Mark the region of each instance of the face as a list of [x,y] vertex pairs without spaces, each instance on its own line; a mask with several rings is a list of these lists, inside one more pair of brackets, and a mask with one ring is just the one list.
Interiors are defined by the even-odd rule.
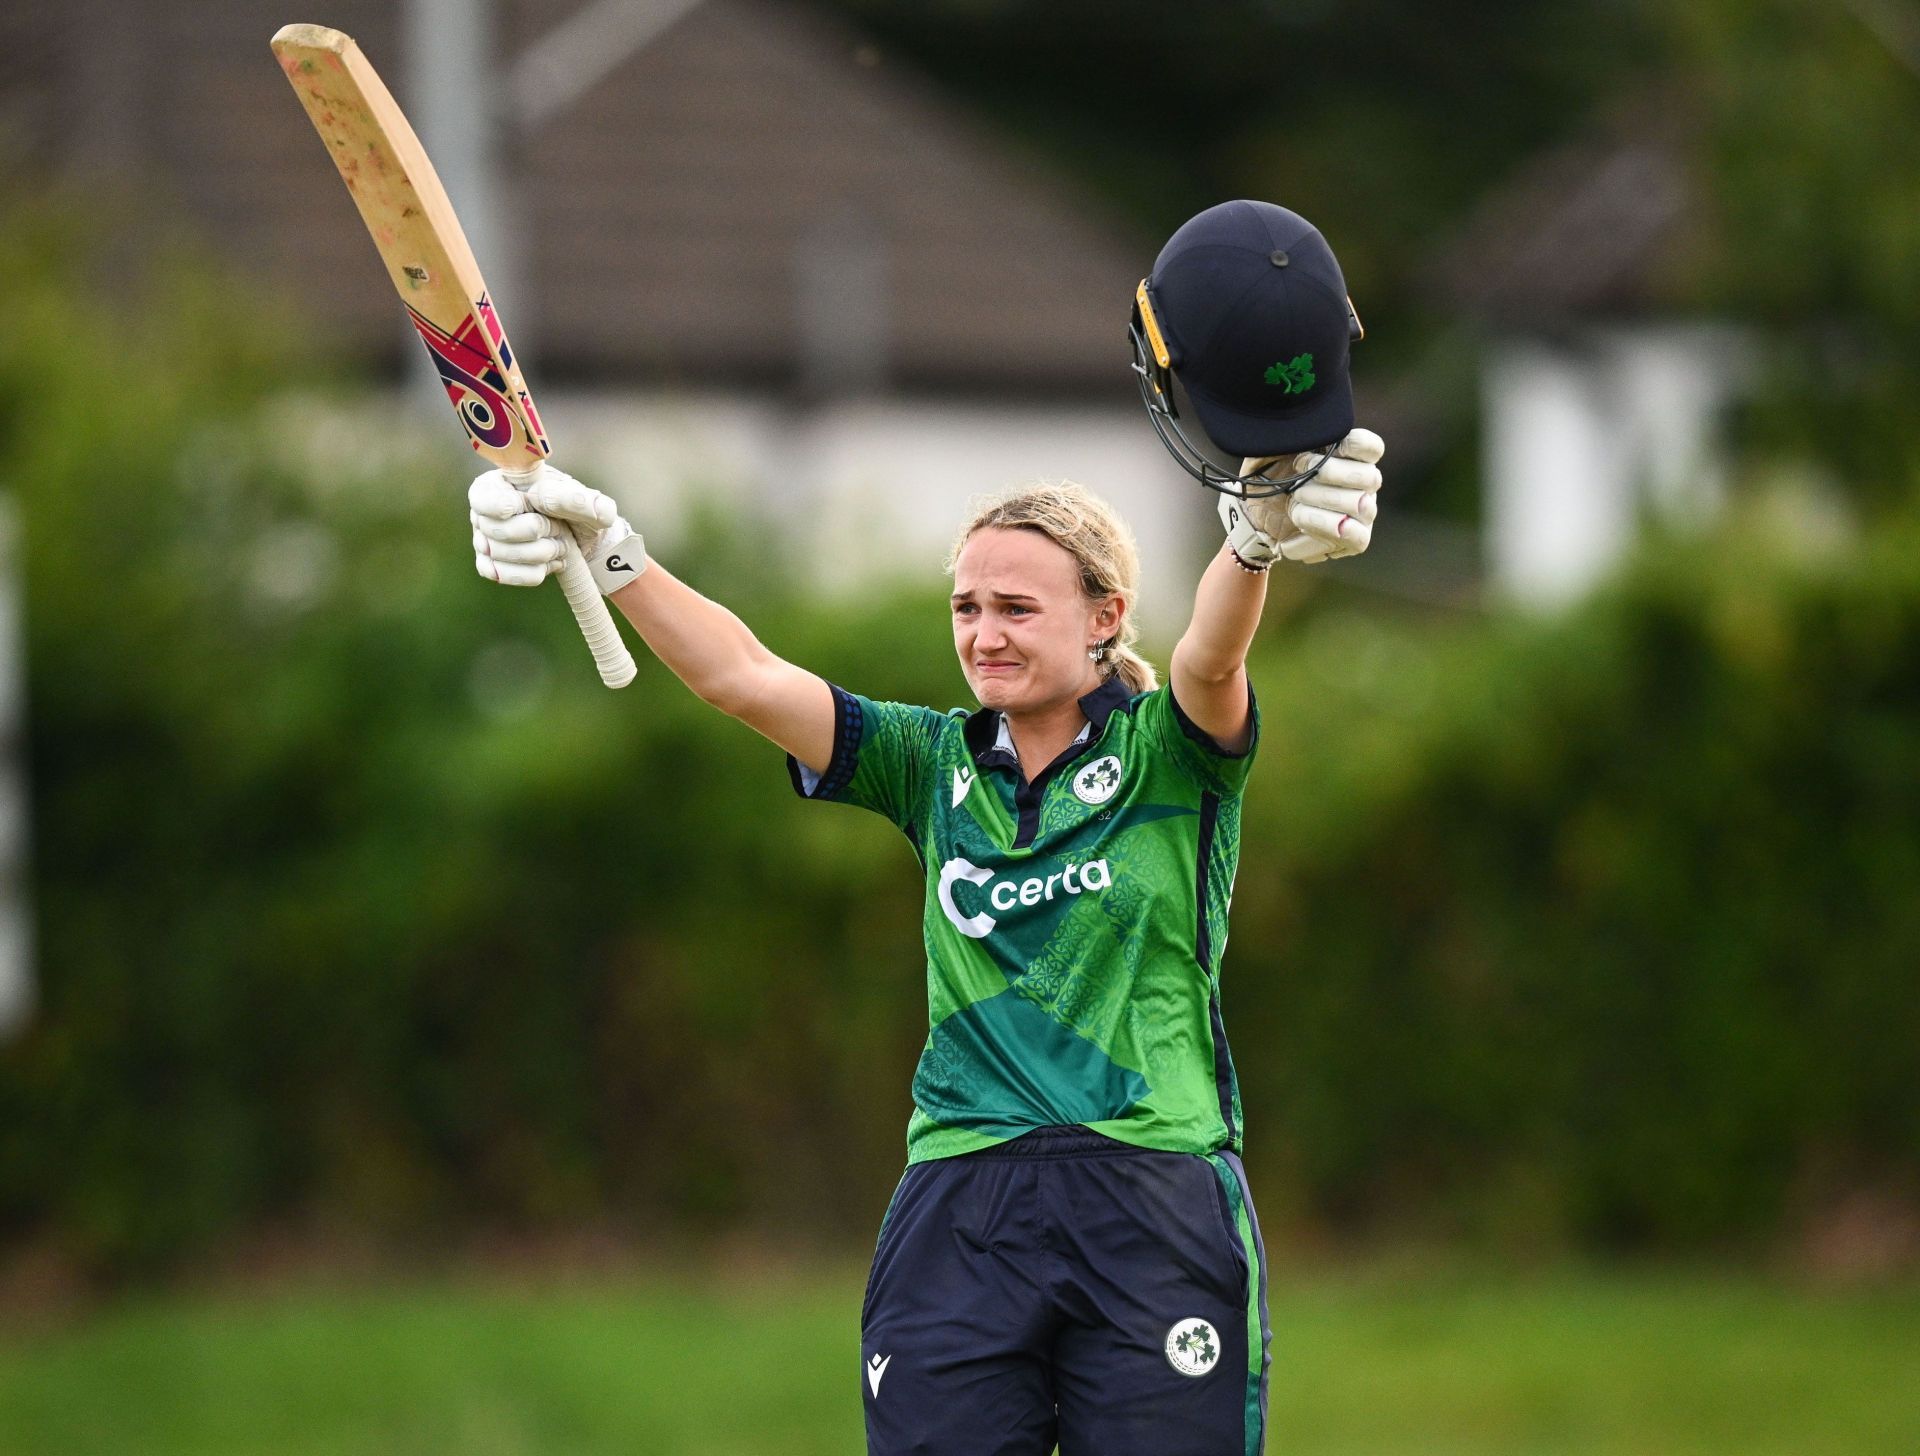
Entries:
[[1078,564],[1070,553],[1033,529],[991,527],[976,531],[966,542],[955,563],[952,620],[956,652],[970,687],[982,706],[1016,712],[1034,712],[1078,699],[1098,685],[1102,673],[1088,655],[1090,647],[1115,635],[1123,612],[1117,599],[1091,604],[1082,592]]

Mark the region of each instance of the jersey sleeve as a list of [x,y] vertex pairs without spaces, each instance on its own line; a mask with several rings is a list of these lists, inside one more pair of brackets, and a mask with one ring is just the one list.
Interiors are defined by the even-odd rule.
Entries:
[[847,803],[879,813],[910,833],[923,801],[937,738],[946,716],[929,708],[870,699],[830,684],[836,711],[834,745],[828,766],[818,775],[789,754],[786,761],[794,789],[804,798]]
[[1229,798],[1243,792],[1260,739],[1260,711],[1249,681],[1248,704],[1252,719],[1252,735],[1245,750],[1230,754],[1185,714],[1168,683],[1143,697],[1134,712],[1159,749],[1204,790]]

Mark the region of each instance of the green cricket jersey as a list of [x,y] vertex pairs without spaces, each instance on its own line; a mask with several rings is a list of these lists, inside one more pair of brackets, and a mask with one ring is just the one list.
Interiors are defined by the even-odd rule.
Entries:
[[1002,716],[993,710],[939,712],[833,690],[838,717],[832,761],[818,777],[789,757],[789,773],[802,796],[853,804],[883,814],[905,832],[925,870],[924,931],[931,1030],[914,1079],[907,1160],[919,1163],[1003,1142],[1041,1125],[1081,1124],[1126,1143],[1193,1154],[1241,1146],[1240,1099],[1222,1022],[1218,973],[1238,852],[1241,795],[1254,752],[1226,755],[1183,713],[1168,687],[1136,696],[1113,678],[1079,701],[1089,722],[1084,734],[1030,784],[1023,779]]

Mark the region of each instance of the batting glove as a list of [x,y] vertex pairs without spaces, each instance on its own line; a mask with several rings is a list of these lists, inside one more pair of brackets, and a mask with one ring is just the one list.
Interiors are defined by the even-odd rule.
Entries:
[[612,498],[587,486],[544,462],[519,486],[499,470],[488,471],[475,479],[468,490],[476,571],[489,580],[517,586],[536,586],[559,570],[565,551],[562,532],[571,531],[603,595],[611,595],[645,572],[648,562],[642,537],[630,527]]
[[[1369,547],[1382,478],[1376,463],[1385,451],[1381,436],[1364,429],[1355,429],[1329,451],[1314,479],[1285,494],[1250,499],[1222,494],[1218,507],[1232,550],[1247,566],[1264,567],[1281,558],[1307,565],[1359,554]],[[1310,451],[1293,456],[1246,460],[1241,474],[1263,470],[1284,476],[1310,470],[1321,452]]]

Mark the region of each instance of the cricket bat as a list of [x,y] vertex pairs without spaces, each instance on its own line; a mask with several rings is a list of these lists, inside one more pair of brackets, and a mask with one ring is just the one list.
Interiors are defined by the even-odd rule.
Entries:
[[[475,451],[490,460],[514,483],[524,486],[551,449],[477,264],[445,190],[401,109],[351,37],[315,24],[283,26],[271,41],[273,51],[338,168]],[[634,679],[636,668],[570,531],[560,532],[566,553],[558,578],[606,685],[618,689]]]

